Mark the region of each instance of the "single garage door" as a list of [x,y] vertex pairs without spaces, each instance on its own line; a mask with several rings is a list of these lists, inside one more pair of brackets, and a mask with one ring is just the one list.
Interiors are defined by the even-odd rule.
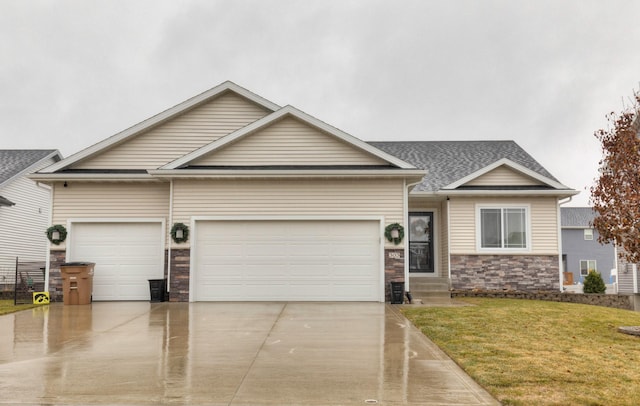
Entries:
[[163,263],[162,224],[158,222],[132,223],[122,222],[120,223],[74,223],[70,234],[71,240],[70,261],[96,262],[94,277],[93,300],[150,300],[148,279],[163,279]]
[[252,301],[382,301],[380,257],[380,222],[374,221],[197,221],[195,235],[195,271],[192,275],[192,301],[223,301],[227,300]]

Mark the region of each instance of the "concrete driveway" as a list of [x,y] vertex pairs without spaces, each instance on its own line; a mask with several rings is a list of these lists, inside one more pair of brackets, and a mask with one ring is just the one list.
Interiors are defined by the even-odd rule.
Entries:
[[376,303],[190,303],[100,302],[82,306],[53,305],[0,317],[0,404],[109,404],[304,405],[491,405],[499,404],[408,322],[392,305]]

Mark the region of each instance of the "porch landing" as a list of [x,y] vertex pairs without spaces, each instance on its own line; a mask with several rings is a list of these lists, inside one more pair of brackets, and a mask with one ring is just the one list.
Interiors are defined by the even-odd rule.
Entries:
[[410,277],[409,289],[414,300],[416,299],[420,299],[424,301],[428,300],[445,299],[449,299],[451,298],[449,278],[443,277]]

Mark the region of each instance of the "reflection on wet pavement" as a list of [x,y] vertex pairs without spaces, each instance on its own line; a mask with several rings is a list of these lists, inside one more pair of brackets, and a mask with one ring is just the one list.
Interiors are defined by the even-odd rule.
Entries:
[[81,306],[52,305],[0,317],[0,403],[75,404],[156,404],[160,403],[241,405],[248,404],[373,404],[459,404],[478,405],[499,404],[471,380],[450,360],[402,317],[394,306],[377,303],[181,303],[99,302]]

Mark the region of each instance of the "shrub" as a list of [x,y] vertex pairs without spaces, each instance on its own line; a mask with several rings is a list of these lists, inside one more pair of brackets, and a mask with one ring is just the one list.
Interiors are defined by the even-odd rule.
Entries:
[[605,293],[606,287],[604,282],[600,273],[595,271],[591,270],[585,278],[584,282],[583,291],[585,293],[601,293],[599,294]]

